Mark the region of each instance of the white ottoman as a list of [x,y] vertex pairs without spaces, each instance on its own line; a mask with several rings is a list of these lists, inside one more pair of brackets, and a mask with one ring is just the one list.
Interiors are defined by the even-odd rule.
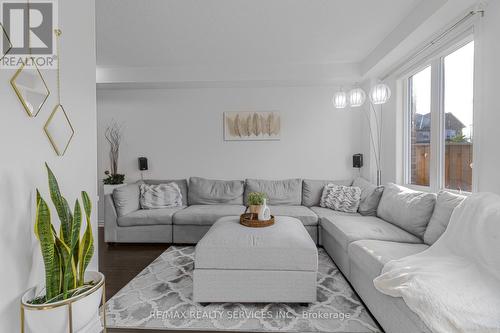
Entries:
[[218,220],[198,243],[195,252],[194,286],[193,295],[194,301],[202,303],[217,302],[266,302],[307,303],[316,301],[316,279],[318,264],[318,252],[314,242],[301,222],[295,218],[283,216],[276,216],[274,225],[263,228],[251,228],[240,225],[238,216],[229,216]]

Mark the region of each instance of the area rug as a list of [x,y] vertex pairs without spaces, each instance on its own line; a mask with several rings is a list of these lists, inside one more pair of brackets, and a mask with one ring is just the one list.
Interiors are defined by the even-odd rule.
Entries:
[[236,303],[216,303],[203,306],[192,301],[194,258],[194,246],[173,246],[168,249],[106,303],[107,323],[108,328],[222,331],[267,332],[382,332],[333,262],[323,249],[319,249],[319,265],[317,293],[317,302],[308,305],[292,304],[258,304]]

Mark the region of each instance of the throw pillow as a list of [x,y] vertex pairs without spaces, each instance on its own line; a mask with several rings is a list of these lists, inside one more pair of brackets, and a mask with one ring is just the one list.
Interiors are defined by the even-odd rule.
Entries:
[[165,208],[178,207],[182,206],[182,195],[179,187],[175,182],[170,182],[172,183],[155,185],[141,184],[140,189],[140,202],[142,209],[158,209]]
[[361,190],[361,199],[358,211],[361,215],[366,216],[376,216],[377,210],[384,188],[383,186],[377,186],[358,176],[354,181],[352,185],[354,187],[359,187]]
[[432,245],[443,233],[446,229],[449,222],[452,214],[454,210],[466,197],[461,195],[451,193],[447,191],[440,191],[438,194],[437,199],[434,210],[426,230],[424,234],[424,242],[429,245]]
[[356,213],[359,207],[361,196],[361,189],[358,187],[353,187],[331,184],[327,184],[324,188],[320,203],[320,206],[332,209],[338,211],[352,213]]

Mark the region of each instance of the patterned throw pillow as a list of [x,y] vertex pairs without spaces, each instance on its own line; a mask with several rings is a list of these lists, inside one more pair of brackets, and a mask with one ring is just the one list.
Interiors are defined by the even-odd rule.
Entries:
[[140,189],[140,203],[142,209],[158,209],[165,208],[178,207],[182,206],[182,195],[179,187],[176,183],[172,182],[173,183],[155,185],[141,184]]
[[324,187],[322,196],[320,202],[320,206],[334,210],[351,213],[356,213],[359,207],[361,199],[361,189],[358,187],[353,187],[331,184],[329,184]]

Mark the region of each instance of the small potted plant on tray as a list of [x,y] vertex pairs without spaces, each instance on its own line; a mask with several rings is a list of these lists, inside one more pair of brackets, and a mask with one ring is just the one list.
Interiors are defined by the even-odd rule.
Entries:
[[[24,332],[43,333],[90,332],[100,332],[102,328],[99,315],[99,304],[103,301],[104,283],[104,276],[98,272],[85,271],[94,253],[94,242],[91,223],[91,201],[87,193],[83,191],[80,196],[83,208],[77,198],[72,211],[66,199],[61,195],[57,181],[47,164],[48,180],[51,199],[60,221],[59,233],[52,223],[51,210],[48,204],[37,189],[36,207],[36,217],[34,231],[39,241],[45,269],[45,285],[31,288],[23,295],[21,302],[21,324]],[[81,225],[85,216],[86,226]]]
[[265,193],[257,192],[251,192],[248,194],[247,203],[248,207],[250,208],[248,209],[249,213],[251,213],[258,214],[260,211],[266,197]]

